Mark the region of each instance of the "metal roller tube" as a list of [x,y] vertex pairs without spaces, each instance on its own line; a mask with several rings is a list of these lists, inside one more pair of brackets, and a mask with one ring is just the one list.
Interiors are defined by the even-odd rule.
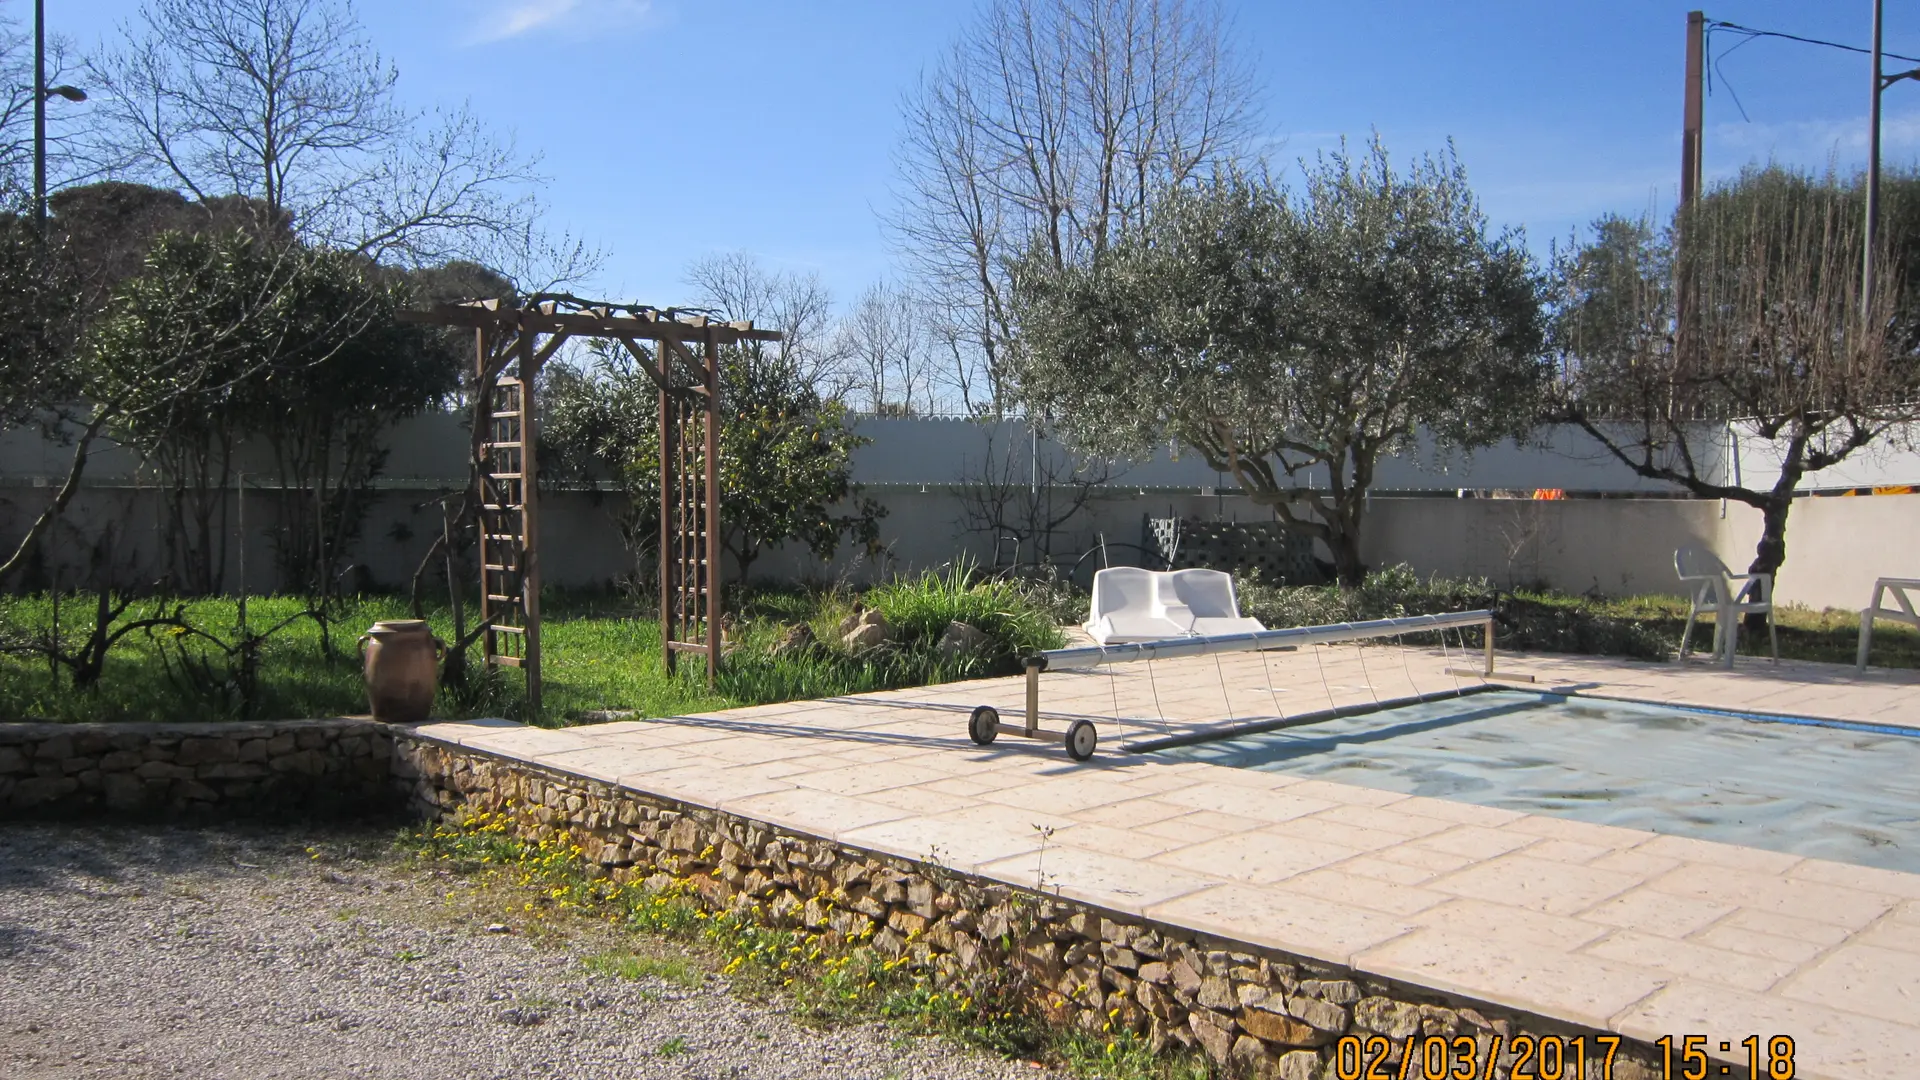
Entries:
[[1050,670],[1089,669],[1100,665],[1235,652],[1389,637],[1414,632],[1485,626],[1488,632],[1488,668],[1490,672],[1493,612],[1488,609],[1438,615],[1425,615],[1214,636],[1199,636],[1105,646],[1095,646],[1045,651],[1028,659],[1030,680],[1035,668]]

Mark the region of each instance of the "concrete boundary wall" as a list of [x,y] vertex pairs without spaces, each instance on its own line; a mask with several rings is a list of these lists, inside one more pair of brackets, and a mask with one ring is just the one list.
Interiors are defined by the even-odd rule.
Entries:
[[[1660,497],[1662,488],[1597,455],[1576,431],[1543,434],[1541,446],[1500,446],[1447,463],[1425,454],[1385,463],[1367,523],[1363,553],[1372,565],[1410,564],[1422,573],[1487,577],[1501,586],[1537,585],[1607,594],[1678,592],[1671,555],[1683,543],[1702,543],[1738,570],[1750,563],[1759,528],[1758,513],[1737,503]],[[827,563],[791,546],[767,553],[753,567],[757,579],[861,583],[969,559],[983,566],[1040,559],[1035,540],[1015,545],[988,532],[971,531],[966,481],[991,457],[1008,479],[1027,476],[1032,447],[1019,424],[865,417],[858,424],[876,442],[856,453],[855,475],[887,510],[878,554],[846,550]],[[1920,575],[1920,494],[1796,500],[1779,594],[1782,601],[1850,610],[1865,606],[1875,577]],[[434,414],[407,421],[392,432],[390,463],[359,539],[342,566],[348,588],[405,588],[441,526],[436,498],[463,485],[464,433],[456,416]],[[92,581],[96,552],[121,587],[141,587],[163,577],[167,555],[161,498],[124,451],[110,448],[93,464],[83,488],[23,581],[34,589]],[[1175,516],[1211,521],[1267,521],[1272,517],[1192,456],[1161,456],[1111,476],[1046,543],[1045,559],[1066,568],[1105,539],[1115,562],[1136,561],[1148,518]],[[543,490],[542,531],[544,580],[557,587],[602,588],[633,574],[653,553],[627,551],[617,525],[625,500],[617,491]],[[280,506],[300,494],[250,486],[245,496],[246,535],[238,533],[242,495],[229,491],[213,522],[223,547],[222,590],[240,590],[243,544],[246,589],[268,593],[282,588],[274,559]],[[0,431],[0,544],[17,539],[53,495],[69,453],[33,431]],[[1890,443],[1809,479],[1808,487],[1920,483],[1920,454]],[[1455,489],[1604,491],[1634,497],[1556,501],[1393,496],[1394,488]],[[1735,437],[1721,458],[1750,482],[1769,467],[1765,445]],[[1043,460],[1065,462],[1056,444],[1040,442]],[[248,459],[253,485],[265,474],[265,462]],[[1063,486],[1053,490],[1055,511],[1073,498]],[[1082,584],[1098,561],[1082,563]]]
[[[1408,563],[1423,575],[1484,576],[1500,587],[1544,586],[1609,595],[1680,592],[1671,557],[1681,544],[1703,544],[1738,571],[1751,561],[1760,528],[1759,513],[1741,504],[1689,499],[1471,499],[1382,497],[1371,500],[1362,553],[1372,566]],[[1920,576],[1920,494],[1796,499],[1789,521],[1787,562],[1779,578],[1781,602],[1854,610],[1866,605],[1877,576]],[[1014,560],[1016,545],[964,527],[965,506],[955,491],[933,488],[870,492],[889,512],[879,525],[883,549],[876,558],[848,545],[828,563],[793,545],[765,553],[752,567],[756,580],[867,584],[893,573],[914,573],[968,558],[981,567]],[[111,529],[116,544],[105,554],[121,587],[143,585],[161,577],[164,549],[155,492],[123,489],[83,489],[25,580],[36,589],[57,581],[70,588],[85,580],[96,543]],[[1102,538],[1117,565],[1139,559],[1147,518],[1175,516],[1212,521],[1262,521],[1270,516],[1242,496],[1135,491],[1104,492],[1052,536],[1051,560],[1064,569],[1091,550],[1076,578],[1084,585],[1097,565]],[[612,493],[543,492],[542,533],[544,580],[562,588],[603,588],[634,575],[635,565],[616,524],[624,501]],[[376,499],[346,578],[349,588],[405,589],[439,527],[438,511],[421,493],[388,491]],[[247,588],[255,594],[276,591],[274,494],[248,493]],[[0,487],[0,543],[15,539],[52,492]],[[240,587],[238,535],[227,534],[225,592]],[[1020,560],[1035,560],[1034,545],[1021,544]],[[442,586],[438,565],[429,583],[436,594]]]
[[1110,911],[1063,896],[1042,882],[1030,889],[952,870],[933,859],[905,859],[414,734],[400,734],[395,743],[397,775],[409,786],[416,813],[453,823],[475,813],[505,814],[520,837],[578,845],[596,874],[690,896],[708,910],[745,912],[766,925],[817,937],[832,948],[866,942],[883,956],[904,961],[941,988],[1024,998],[1056,1025],[1074,1025],[1097,1035],[1133,1032],[1158,1051],[1174,1045],[1198,1049],[1234,1078],[1318,1080],[1345,1074],[1335,1056],[1381,1063],[1381,1075],[1400,1076],[1404,1055],[1440,1041],[1461,1061],[1461,1039],[1474,1047],[1475,1075],[1510,1080],[1518,1043],[1587,1041],[1589,1058],[1611,1057],[1610,1072],[1590,1059],[1584,1079],[1649,1080],[1660,1075],[1658,1050],[1650,1045],[1207,932]]

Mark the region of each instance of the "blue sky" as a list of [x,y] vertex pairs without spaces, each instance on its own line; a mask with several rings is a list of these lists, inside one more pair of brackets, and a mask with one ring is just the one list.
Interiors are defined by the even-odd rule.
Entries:
[[[400,67],[402,96],[417,107],[465,102],[542,158],[550,225],[580,235],[607,252],[605,270],[581,291],[663,305],[684,301],[683,267],[715,250],[750,250],[773,266],[818,272],[844,303],[894,264],[878,215],[891,205],[900,98],[974,15],[972,0],[900,2],[865,0],[361,0],[358,11],[374,43]],[[1658,0],[1228,0],[1236,45],[1255,61],[1273,155],[1283,163],[1377,128],[1398,155],[1436,148],[1452,137],[1491,218],[1526,228],[1536,250],[1604,211],[1670,206],[1677,183],[1683,24],[1691,2]],[[1725,57],[1706,107],[1708,175],[1724,175],[1753,160],[1853,167],[1865,160],[1866,58],[1792,43],[1758,40]],[[1710,18],[1865,45],[1870,0],[1722,0],[1705,8]],[[47,0],[49,26],[85,49],[138,8],[137,0]],[[1920,150],[1920,82],[1902,82],[1887,92],[1887,159],[1912,162]],[[1920,5],[1888,2],[1886,48],[1920,56]],[[0,12],[30,19],[28,0],[0,0]]]

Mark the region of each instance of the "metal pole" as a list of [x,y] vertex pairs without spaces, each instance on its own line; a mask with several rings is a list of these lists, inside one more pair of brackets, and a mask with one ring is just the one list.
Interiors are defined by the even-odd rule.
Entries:
[[1863,318],[1871,314],[1875,287],[1875,258],[1879,205],[1880,154],[1881,146],[1882,44],[1882,16],[1883,0],[1873,0],[1868,160],[1866,186],[1865,230],[1863,250],[1861,302]]
[[1494,672],[1495,663],[1494,638],[1495,625],[1493,617],[1489,616],[1484,624],[1484,668],[1483,675],[1490,677]]
[[46,121],[46,92],[44,64],[44,0],[35,0],[34,29],[34,65],[35,69],[33,106],[34,142],[33,180],[34,186],[34,211],[37,235],[43,243],[46,237],[46,171],[45,167]]
[[1039,664],[1029,662],[1025,668],[1026,681],[1025,690],[1025,734],[1031,738],[1037,733],[1039,725],[1039,676],[1042,669]]

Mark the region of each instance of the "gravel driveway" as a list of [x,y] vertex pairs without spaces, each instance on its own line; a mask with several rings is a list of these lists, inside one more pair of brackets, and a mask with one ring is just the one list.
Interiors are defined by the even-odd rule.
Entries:
[[[608,945],[610,930],[552,942],[494,928],[448,895],[467,884],[421,870],[392,854],[390,834],[14,824],[0,827],[0,1075],[15,1080],[92,1077],[252,1080],[335,1077],[447,1080],[500,1077],[873,1078],[960,1080],[1046,1075],[1036,1068],[875,1025],[821,1029],[797,1024],[775,1003],[744,999],[715,974],[690,987],[654,977],[634,980],[588,972],[581,960]],[[624,939],[630,948],[673,949]]]

